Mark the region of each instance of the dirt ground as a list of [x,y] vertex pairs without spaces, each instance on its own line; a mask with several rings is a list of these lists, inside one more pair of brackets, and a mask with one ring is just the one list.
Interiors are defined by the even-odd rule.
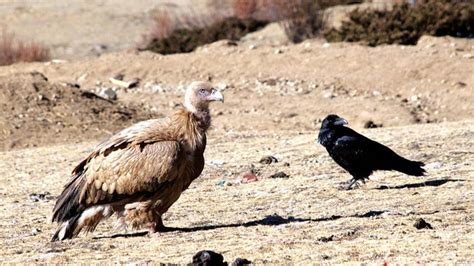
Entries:
[[[78,263],[90,261],[136,263],[187,263],[198,250],[211,249],[223,254],[229,263],[241,256],[257,263],[305,264],[317,262],[426,263],[473,263],[474,235],[473,229],[474,89],[474,40],[425,37],[415,46],[390,45],[371,48],[353,44],[327,44],[320,40],[312,40],[296,45],[277,45],[258,33],[236,45],[223,41],[202,47],[192,53],[165,56],[131,50],[106,54],[96,58],[65,62],[31,63],[0,67],[0,170],[0,236],[1,242],[0,261],[19,263]],[[113,230],[114,218],[102,223],[95,233],[60,243],[49,243],[55,225],[50,223],[52,206],[72,168],[101,140],[114,132],[139,120],[166,115],[180,104],[186,83],[202,79],[211,81],[224,93],[225,103],[212,105],[213,125],[209,133],[204,172],[182,196],[166,215],[165,223],[182,230],[151,237],[138,233]],[[408,158],[425,161],[428,175],[419,179],[395,172],[377,172],[370,182],[356,190],[340,191],[338,186],[349,179],[349,175],[339,168],[315,140],[321,119],[329,113],[336,113],[348,120],[351,127],[387,145]],[[129,89],[119,88],[108,79],[122,73],[126,81],[136,78],[140,80],[138,87]],[[239,180],[252,164],[259,170],[258,182],[241,184]],[[109,102],[93,95],[106,88],[117,90],[118,100]],[[277,164],[265,165],[259,163],[260,157],[272,154],[280,160]],[[434,228],[417,230],[413,225],[418,218],[426,219]],[[269,178],[278,171],[287,173],[289,178]],[[369,121],[382,126],[374,129],[363,129]]]

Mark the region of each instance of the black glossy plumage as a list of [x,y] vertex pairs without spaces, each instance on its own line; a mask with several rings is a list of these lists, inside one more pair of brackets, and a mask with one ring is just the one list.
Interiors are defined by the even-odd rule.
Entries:
[[425,164],[423,162],[413,161],[403,158],[387,147],[362,135],[351,129],[344,126],[348,122],[340,117],[332,114],[327,116],[323,121],[318,138],[319,143],[325,147],[330,155],[336,162],[353,176],[348,185],[348,189],[358,180],[364,181],[376,170],[395,170],[409,175],[418,176],[424,176],[425,170],[421,167]]

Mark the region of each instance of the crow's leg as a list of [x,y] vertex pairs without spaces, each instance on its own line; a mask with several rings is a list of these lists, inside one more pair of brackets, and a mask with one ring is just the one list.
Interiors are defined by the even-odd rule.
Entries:
[[352,186],[357,183],[358,179],[357,179],[353,177],[353,178],[349,180],[345,188],[347,190],[351,190]]

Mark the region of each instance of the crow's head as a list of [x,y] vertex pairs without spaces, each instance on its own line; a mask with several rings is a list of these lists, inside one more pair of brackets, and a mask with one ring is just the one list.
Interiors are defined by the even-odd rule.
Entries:
[[327,127],[342,126],[348,124],[347,120],[338,116],[338,115],[333,114],[329,114],[322,122],[322,127]]

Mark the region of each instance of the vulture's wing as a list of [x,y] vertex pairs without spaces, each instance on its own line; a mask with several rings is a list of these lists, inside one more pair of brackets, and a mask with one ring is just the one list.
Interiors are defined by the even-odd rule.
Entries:
[[170,125],[169,119],[160,119],[141,122],[116,134],[106,141],[98,145],[92,153],[74,169],[72,178],[66,185],[54,208],[53,221],[65,221],[75,216],[90,206],[97,204],[110,203],[141,194],[152,193],[160,188],[160,184],[175,179],[178,175],[178,158],[180,151],[180,146],[178,142],[171,139],[166,132]]

